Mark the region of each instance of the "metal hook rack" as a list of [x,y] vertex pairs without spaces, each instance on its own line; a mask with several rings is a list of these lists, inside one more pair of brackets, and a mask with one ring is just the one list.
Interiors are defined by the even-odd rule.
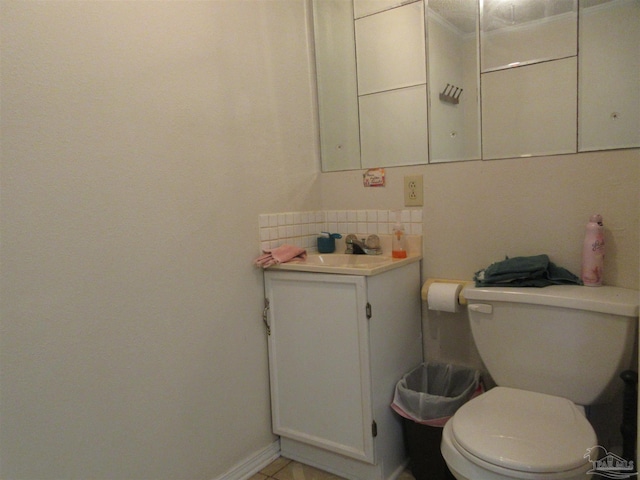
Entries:
[[463,89],[448,83],[444,90],[439,95],[440,100],[448,103],[457,104],[459,103],[459,99]]

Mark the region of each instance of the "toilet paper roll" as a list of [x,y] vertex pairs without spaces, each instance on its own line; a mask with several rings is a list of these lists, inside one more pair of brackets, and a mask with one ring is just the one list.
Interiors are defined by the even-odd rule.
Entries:
[[444,283],[434,282],[429,287],[427,294],[427,299],[428,309],[447,312],[457,312],[459,309],[459,296],[464,284],[456,283]]

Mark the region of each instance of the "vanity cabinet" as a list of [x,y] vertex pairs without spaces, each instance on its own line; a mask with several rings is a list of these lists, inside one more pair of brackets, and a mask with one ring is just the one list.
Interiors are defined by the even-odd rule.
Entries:
[[309,464],[349,479],[362,480],[383,480],[395,475],[405,467],[406,459],[400,419],[390,408],[396,384],[402,375],[422,361],[420,281],[420,262],[416,262],[372,276],[280,271],[265,271],[266,304],[265,319],[267,323],[271,390],[273,432],[281,437],[281,452],[283,456]]

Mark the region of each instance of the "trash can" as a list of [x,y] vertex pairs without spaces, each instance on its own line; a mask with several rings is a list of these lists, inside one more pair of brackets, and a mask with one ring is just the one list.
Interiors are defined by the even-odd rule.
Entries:
[[453,479],[441,454],[440,447],[442,436],[442,430],[447,420],[465,403],[483,391],[480,379],[480,372],[471,368],[444,363],[428,362],[421,365],[404,375],[397,383],[391,408],[403,418],[403,433],[410,461],[410,468],[416,480],[438,480]]

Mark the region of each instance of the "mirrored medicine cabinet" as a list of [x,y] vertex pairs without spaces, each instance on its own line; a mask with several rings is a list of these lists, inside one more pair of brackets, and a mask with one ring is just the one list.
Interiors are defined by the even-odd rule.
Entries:
[[333,171],[471,160],[537,156],[640,147],[640,0],[328,0],[312,0],[322,164],[322,171]]

